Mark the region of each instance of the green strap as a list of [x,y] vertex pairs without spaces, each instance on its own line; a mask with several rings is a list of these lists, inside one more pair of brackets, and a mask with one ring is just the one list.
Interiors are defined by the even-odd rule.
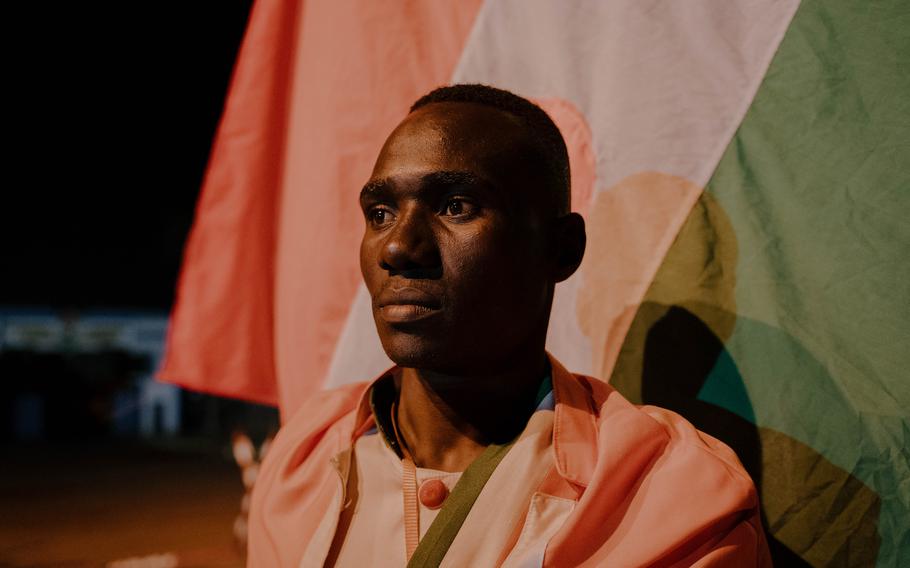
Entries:
[[514,440],[506,445],[492,444],[466,469],[448,497],[444,505],[420,542],[406,568],[423,568],[438,567],[450,547],[478,496],[498,465],[514,444]]

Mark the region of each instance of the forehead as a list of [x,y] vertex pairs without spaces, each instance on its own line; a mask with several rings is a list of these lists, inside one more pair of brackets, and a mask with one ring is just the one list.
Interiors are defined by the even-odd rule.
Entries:
[[382,148],[372,173],[372,179],[393,179],[400,176],[423,175],[437,171],[467,171],[497,182],[514,177],[519,169],[523,151],[527,147],[525,131],[517,118],[493,108],[473,103],[433,103],[412,112],[391,134]]

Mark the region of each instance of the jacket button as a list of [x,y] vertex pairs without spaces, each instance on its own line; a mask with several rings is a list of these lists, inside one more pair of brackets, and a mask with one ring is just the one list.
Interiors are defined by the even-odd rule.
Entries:
[[437,509],[442,506],[449,492],[445,484],[440,479],[431,479],[422,483],[418,491],[418,496],[421,504],[430,509]]

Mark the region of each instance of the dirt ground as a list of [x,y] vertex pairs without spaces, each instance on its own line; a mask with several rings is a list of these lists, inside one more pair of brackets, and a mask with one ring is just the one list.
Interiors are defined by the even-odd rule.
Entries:
[[229,457],[216,452],[151,446],[134,442],[58,446],[0,447],[0,567],[65,567],[106,566],[111,562],[142,557],[142,562],[122,563],[118,566],[154,567],[230,567],[243,565],[242,553],[234,541],[232,528],[243,493],[239,472]]

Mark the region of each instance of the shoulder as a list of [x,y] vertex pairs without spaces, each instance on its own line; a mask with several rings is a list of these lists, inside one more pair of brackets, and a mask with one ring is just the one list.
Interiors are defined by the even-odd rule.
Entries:
[[593,413],[601,451],[609,451],[618,447],[645,454],[651,462],[650,473],[669,468],[679,473],[688,472],[693,476],[679,481],[691,490],[702,489],[708,493],[729,492],[741,500],[744,507],[757,506],[754,484],[735,454],[726,444],[707,434],[698,430],[682,416],[670,410],[650,405],[634,405],[605,382],[585,376],[575,376],[590,393]]
[[695,428],[690,422],[680,415],[672,411],[655,406],[646,405],[636,407],[643,415],[657,424],[667,436],[668,444],[667,451],[692,452],[697,455],[692,457],[705,467],[711,467],[729,476],[731,483],[750,490],[754,489],[753,481],[745,470],[734,451],[723,442]]
[[564,410],[563,450],[559,467],[564,468],[567,479],[581,486],[581,495],[574,510],[572,527],[553,542],[554,556],[568,563],[585,558],[596,558],[607,563],[646,565],[657,563],[688,565],[733,537],[736,550],[754,556],[764,546],[758,514],[758,501],[754,485],[733,452],[721,442],[699,431],[679,414],[657,407],[633,405],[607,383],[589,377],[574,375],[574,399]]
[[341,416],[356,409],[359,402],[371,383],[367,382],[358,382],[315,393],[290,416],[283,424],[278,436],[294,436],[312,430],[316,430],[332,424]]
[[282,427],[267,452],[253,488],[249,524],[248,560],[250,566],[277,566],[296,565],[322,517],[312,513],[330,508],[334,493],[330,489],[334,473],[332,460],[349,446],[355,423],[358,404],[370,383],[357,383],[315,394],[295,412]]
[[[292,467],[305,460],[318,443],[327,442],[326,437],[330,431],[337,431],[337,437],[341,438],[355,427],[352,420],[359,402],[370,383],[360,382],[316,393],[312,396],[283,424],[270,447],[264,466],[277,466]],[[342,428],[345,424],[345,418],[349,418],[350,428]],[[339,439],[337,445],[341,446],[344,442]]]
[[[644,531],[650,527],[649,538],[636,544],[644,551],[657,552],[667,564],[682,566],[770,566],[767,544],[761,523],[759,501],[755,485],[734,452],[722,442],[699,430],[677,413],[658,407],[633,405],[634,409],[660,432],[665,441],[661,449],[652,454],[650,466],[643,472],[642,483],[633,499],[642,504],[635,521]],[[634,537],[629,544],[636,547]]]

